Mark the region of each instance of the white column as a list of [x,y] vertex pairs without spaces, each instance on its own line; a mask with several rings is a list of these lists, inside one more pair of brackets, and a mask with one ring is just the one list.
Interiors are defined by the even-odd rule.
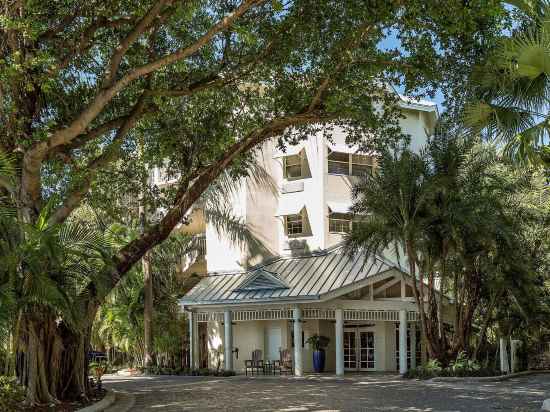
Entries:
[[416,322],[411,322],[410,332],[411,360],[411,368],[415,368],[416,366],[416,329],[417,325]]
[[399,315],[399,368],[400,374],[405,374],[407,371],[407,310],[400,310]]
[[500,364],[501,372],[505,374],[509,372],[509,368],[507,350],[507,340],[501,336],[500,341]]
[[224,312],[224,332],[225,353],[224,357],[225,365],[225,370],[233,370],[233,344],[232,321],[232,312],[227,308]]
[[340,376],[344,375],[344,322],[343,309],[335,309],[335,317],[336,321],[335,326],[335,341],[336,363],[336,375]]
[[294,329],[294,371],[296,376],[303,376],[302,348],[302,313],[301,308],[297,307],[293,309]]
[[196,315],[192,312],[188,312],[189,318],[189,334],[190,364],[191,368],[198,368],[198,356],[199,358],[198,349],[198,331],[196,319],[195,320]]

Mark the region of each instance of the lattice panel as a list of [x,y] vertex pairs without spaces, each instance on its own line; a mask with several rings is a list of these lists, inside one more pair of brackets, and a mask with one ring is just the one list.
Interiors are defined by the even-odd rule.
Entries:
[[[293,319],[293,309],[266,309],[264,310],[244,310],[232,312],[232,320],[236,322],[264,320],[288,320]],[[344,321],[382,321],[399,322],[399,311],[369,310],[362,310],[348,309],[344,311]],[[304,308],[302,311],[302,318],[306,319],[335,320],[335,309]],[[196,315],[197,322],[219,321],[223,323],[224,317],[224,312],[198,312]],[[414,312],[407,312],[407,320],[413,322],[418,321],[418,313]]]

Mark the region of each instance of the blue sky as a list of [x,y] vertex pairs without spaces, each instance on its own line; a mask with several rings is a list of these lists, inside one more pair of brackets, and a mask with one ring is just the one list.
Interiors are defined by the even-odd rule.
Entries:
[[[383,50],[388,50],[401,49],[401,45],[394,32],[388,32],[384,40],[379,43],[378,47]],[[433,99],[429,98],[427,99],[437,103],[439,112],[442,113],[444,110],[443,102],[444,104],[444,97],[441,91],[437,90],[435,97]],[[405,94],[403,86],[394,85],[399,94]]]

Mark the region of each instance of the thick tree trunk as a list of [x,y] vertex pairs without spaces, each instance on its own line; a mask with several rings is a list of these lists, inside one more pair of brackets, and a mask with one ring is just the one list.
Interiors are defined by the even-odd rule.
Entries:
[[485,340],[487,331],[492,319],[492,312],[497,301],[502,295],[501,291],[497,291],[493,296],[489,304],[479,335],[479,339],[473,352],[472,359],[477,360],[480,351],[482,347]]
[[90,317],[86,317],[82,330],[78,331],[67,327],[63,322],[58,323],[55,315],[44,308],[40,314],[32,313],[24,313],[22,319],[19,347],[21,360],[17,372],[19,379],[26,387],[26,402],[32,406],[57,403],[59,399],[86,399],[90,391],[88,380],[88,355],[91,327]]
[[452,347],[452,351],[455,355],[462,351],[470,353],[470,340],[472,329],[473,318],[479,304],[480,299],[481,281],[480,275],[473,264],[466,268],[464,276],[464,282],[461,288],[461,292],[457,312],[457,327],[455,331],[454,341]]

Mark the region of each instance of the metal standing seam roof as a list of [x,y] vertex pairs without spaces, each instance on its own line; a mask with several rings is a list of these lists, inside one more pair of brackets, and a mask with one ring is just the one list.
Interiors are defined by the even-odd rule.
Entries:
[[[367,256],[363,254],[358,254],[351,256],[345,252],[341,245],[327,250],[300,257],[280,257],[246,271],[230,273],[211,273],[204,278],[179,301],[182,305],[190,305],[234,304],[284,300],[319,299],[326,294],[348,286],[392,269],[402,270],[381,256]],[[266,272],[273,274],[279,282],[272,289],[265,286],[265,278],[256,283],[263,285],[256,289],[251,287],[255,276],[261,276]]]

